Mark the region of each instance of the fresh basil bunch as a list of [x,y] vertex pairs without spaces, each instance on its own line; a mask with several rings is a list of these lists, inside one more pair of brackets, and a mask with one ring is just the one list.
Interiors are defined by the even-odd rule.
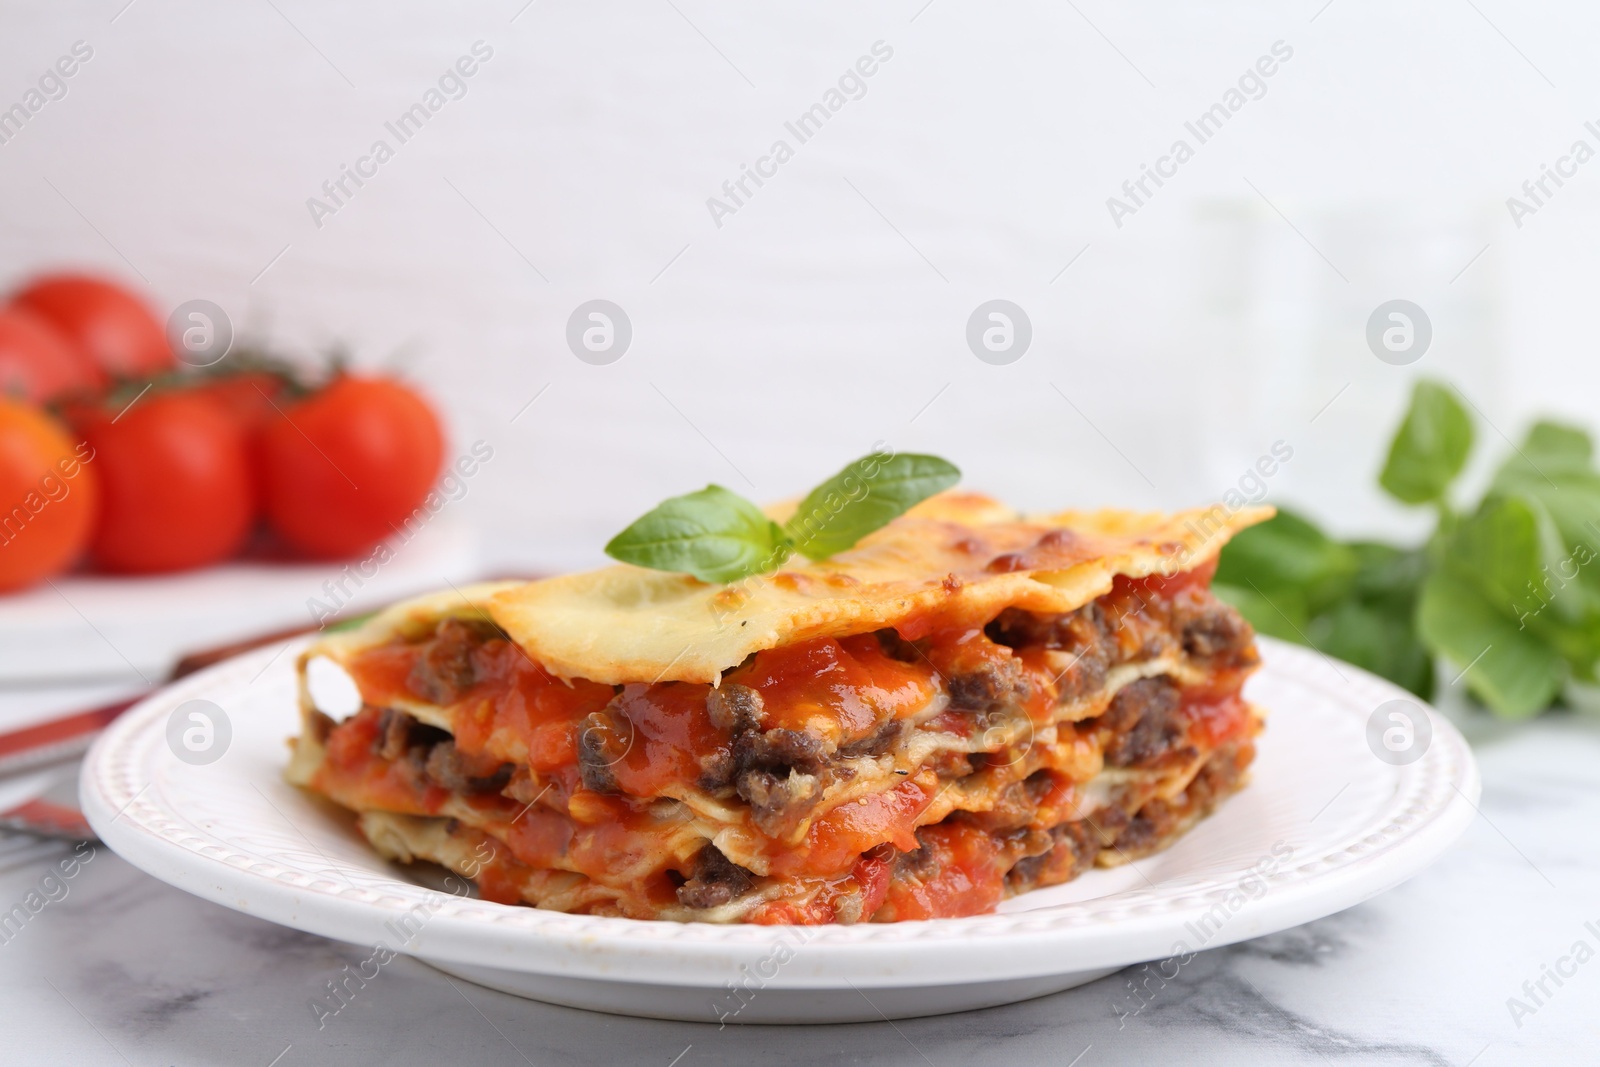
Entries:
[[666,500],[622,531],[605,546],[605,553],[618,560],[652,569],[685,573],[709,583],[726,583],[775,570],[795,552],[813,560],[822,560],[848,548],[921,501],[955,484],[961,476],[957,467],[935,456],[877,451],[855,461],[811,491],[784,525],[776,524],[746,498],[717,485]]
[[1507,717],[1526,717],[1547,707],[1572,686],[1595,683],[1600,644],[1600,482],[1589,435],[1578,428],[1540,420],[1502,463],[1477,507],[1457,512],[1449,493],[1473,449],[1474,420],[1449,386],[1421,380],[1391,445],[1378,483],[1404,504],[1431,507],[1438,515],[1437,528],[1422,546],[1408,548],[1372,541],[1335,541],[1302,516],[1287,511],[1238,535],[1222,553],[1214,587],[1264,633],[1305,644],[1384,676],[1425,698],[1434,691],[1434,661],[1441,656],[1460,671],[1471,691],[1495,712]]

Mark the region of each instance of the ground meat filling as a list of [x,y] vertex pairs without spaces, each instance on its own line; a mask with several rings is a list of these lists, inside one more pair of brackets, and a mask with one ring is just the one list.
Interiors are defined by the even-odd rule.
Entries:
[[[1099,602],[1095,601],[1071,612],[1059,614],[1039,614],[1016,608],[1005,608],[986,628],[986,635],[995,643],[1018,649],[1028,646],[1037,646],[1068,651],[1089,651],[1105,644],[1110,632],[1111,626]],[[1099,648],[1108,655],[1110,650]]]
[[492,759],[468,756],[460,752],[449,732],[419,722],[408,714],[392,709],[383,709],[379,715],[377,736],[374,741],[374,751],[383,760],[403,766],[418,785],[434,785],[459,794],[499,793],[509,783],[514,767],[509,763],[497,763]]
[[1174,621],[1185,653],[1198,660],[1206,661],[1218,667],[1242,669],[1256,666],[1260,659],[1254,643],[1254,631],[1232,605],[1207,597],[1181,600],[1174,607]]
[[1166,597],[1145,592],[1114,592],[1075,611],[1058,615],[1039,615],[1012,608],[1005,610],[985,628],[990,640],[1017,649],[1032,646],[1062,651],[1076,658],[1073,666],[1058,684],[1063,702],[1092,694],[1102,688],[1107,670],[1122,663],[1153,658],[1179,647],[1188,656],[1214,668],[1245,669],[1258,664],[1252,629],[1233,607],[1216,599],[1206,590],[1189,590]]
[[1134,681],[1120,690],[1097,721],[1100,727],[1110,733],[1103,748],[1106,765],[1120,768],[1157,766],[1168,754],[1181,749],[1187,726],[1181,711],[1180,691],[1168,677],[1161,676]]
[[801,822],[824,797],[827,783],[824,771],[824,745],[820,738],[805,732],[786,729],[761,730],[751,729],[736,735],[733,743],[734,787],[736,794],[749,804],[752,819],[765,834],[779,838],[790,836]]
[[913,877],[925,882],[933,879],[939,872],[940,866],[936,851],[925,843],[923,836],[920,830],[916,834],[919,845],[917,849],[902,853],[896,858],[895,877]]
[[631,729],[625,717],[608,708],[591,713],[583,721],[578,731],[577,749],[579,772],[584,788],[597,793],[614,794],[622,792],[612,769],[626,755],[630,747]]
[[414,757],[425,761],[427,753],[435,744],[452,739],[451,735],[446,731],[421,723],[409,715],[393,709],[382,709],[379,715],[378,734],[375,743],[377,754],[386,761],[396,761]]
[[944,679],[949,698],[949,707],[953,710],[974,712],[982,716],[1015,708],[1023,704],[1028,694],[1028,684],[1020,664],[1012,658],[1001,663],[989,664],[975,671],[951,674]]
[[880,756],[892,749],[899,741],[904,731],[904,724],[896,719],[891,719],[881,724],[874,732],[866,736],[839,746],[836,752],[841,758],[849,759]]
[[424,700],[442,707],[457,702],[478,680],[473,655],[476,649],[491,640],[506,640],[506,635],[490,622],[447,618],[439,623],[433,635],[424,645],[407,678],[407,688]]
[[713,845],[707,843],[696,856],[693,876],[676,889],[678,901],[685,906],[697,909],[715,908],[729,903],[750,889],[754,883],[753,873],[731,861]]
[[1052,843],[1047,850],[1018,860],[1007,873],[1007,890],[1014,894],[1044,884],[1058,884],[1072,879],[1093,867],[1101,845],[1093,829],[1086,820],[1075,820],[1052,827],[1048,833]]
[[437,742],[429,752],[424,765],[424,771],[428,778],[444,788],[460,794],[501,793],[509,783],[514,768],[511,763],[503,763],[496,766],[492,760],[468,756],[459,750],[453,740]]
[[1231,744],[1212,754],[1200,771],[1181,794],[1171,799],[1153,798],[1123,816],[1115,830],[1108,835],[1107,847],[1114,847],[1120,860],[1134,859],[1157,851],[1195,820],[1211,812],[1218,802],[1238,789],[1243,782],[1244,770],[1254,752]]
[[1124,796],[1084,818],[1059,824],[1048,831],[1055,844],[1048,851],[1018,860],[1006,875],[1008,893],[1016,894],[1036,887],[1067,882],[1095,866],[1102,852],[1114,864],[1136,859],[1160,850],[1197,819],[1211,813],[1221,801],[1239,789],[1254,750],[1247,744],[1224,746],[1212,754],[1183,792],[1169,800],[1157,798],[1142,801],[1138,796]]
[[782,728],[762,729],[764,710],[761,694],[753,688],[728,681],[707,693],[707,713],[713,724],[731,735],[729,750],[702,759],[700,785],[713,793],[738,796],[750,806],[752,820],[764,833],[774,837],[788,837],[824,797],[828,781],[851,776],[854,772],[833,762],[834,757],[857,757],[878,746],[884,751],[894,739],[879,732],[832,753],[821,738],[808,732]]
[[1121,649],[1112,636],[1110,624],[1097,601],[1072,612],[1058,615],[1040,615],[1013,608],[1006,609],[986,626],[986,635],[996,643],[1016,649],[1041,647],[1065,653],[1073,658],[1056,682],[1060,702],[1071,703],[1097,693],[1104,687],[1107,670],[1123,659]]

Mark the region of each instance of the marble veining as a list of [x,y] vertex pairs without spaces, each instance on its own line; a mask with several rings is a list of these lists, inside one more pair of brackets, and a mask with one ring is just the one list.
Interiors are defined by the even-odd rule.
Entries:
[[[1208,1025],[1266,1051],[1280,1047],[1329,1059],[1379,1060],[1449,1067],[1451,1061],[1430,1045],[1411,1041],[1371,1040],[1283,1008],[1272,1000],[1250,976],[1249,960],[1263,960],[1289,967],[1336,968],[1340,956],[1349,946],[1346,929],[1374,925],[1375,909],[1357,908],[1297,928],[1200,955],[1172,983],[1158,990],[1142,1013],[1153,1025],[1175,1031]],[[1129,968],[1120,977],[1142,981],[1144,968]]]

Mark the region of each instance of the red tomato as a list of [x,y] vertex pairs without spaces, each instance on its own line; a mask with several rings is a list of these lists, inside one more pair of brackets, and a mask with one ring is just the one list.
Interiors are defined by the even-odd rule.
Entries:
[[0,401],[0,512],[0,590],[16,589],[67,570],[83,551],[93,531],[99,496],[92,451],[86,445],[76,444],[57,423],[38,410],[14,401]]
[[163,326],[140,297],[114,283],[87,276],[61,273],[38,278],[16,295],[14,302],[43,317],[109,376],[140,377],[169,368],[174,362]]
[[191,387],[219,401],[247,431],[253,432],[260,428],[282,408],[288,406],[288,386],[282,377],[267,371],[252,370],[221,376]]
[[269,524],[291,545],[313,556],[339,558],[361,552],[390,536],[423,503],[441,470],[443,443],[439,421],[427,401],[406,386],[385,378],[348,375],[337,378],[321,392],[270,417],[259,438],[264,505]]
[[93,388],[103,384],[103,375],[98,366],[88,359],[47,321],[24,308],[13,307],[0,310],[0,396],[41,403],[78,390]]
[[104,502],[92,546],[93,561],[104,570],[133,573],[163,572],[202,566],[226,559],[237,552],[249,534],[255,512],[255,494],[246,432],[216,400],[195,391],[149,393],[122,412],[97,406],[76,408],[69,412],[79,432],[94,449]]

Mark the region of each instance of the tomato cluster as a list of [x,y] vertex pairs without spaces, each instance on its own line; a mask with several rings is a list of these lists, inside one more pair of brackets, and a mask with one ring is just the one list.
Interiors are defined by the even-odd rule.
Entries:
[[356,554],[389,537],[423,502],[441,470],[443,442],[439,419],[425,398],[397,380],[336,369],[315,385],[285,362],[237,353],[204,370],[179,369],[161,324],[138,294],[100,278],[63,274],[36,278],[0,309],[0,591],[19,588],[61,573],[84,559],[101,572],[148,574],[200,567],[234,557],[258,540],[275,541],[295,554],[335,559]]

